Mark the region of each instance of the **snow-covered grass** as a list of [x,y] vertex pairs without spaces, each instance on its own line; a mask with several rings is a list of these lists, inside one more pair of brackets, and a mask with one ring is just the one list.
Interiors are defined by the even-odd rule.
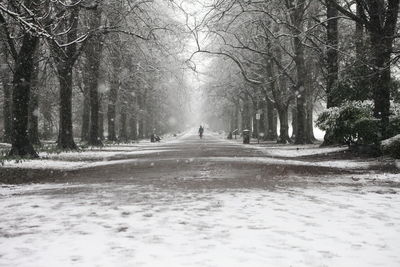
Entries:
[[313,145],[281,145],[257,146],[257,150],[258,149],[262,151],[267,155],[277,157],[287,157],[291,158],[303,156],[320,155],[336,152],[340,152],[348,150],[348,146],[326,147],[319,147],[319,144],[315,144]]
[[273,190],[173,190],[127,184],[93,184],[87,185],[65,184],[5,186],[0,189],[0,266],[144,266],[204,267],[247,266],[259,267],[302,266],[310,267],[317,266],[400,266],[398,247],[400,240],[400,215],[396,211],[400,205],[399,194],[380,192],[367,188],[285,188]]
[[11,144],[7,143],[0,143],[0,149],[7,148],[7,149],[11,148]]
[[208,157],[207,160],[212,161],[237,162],[251,163],[270,164],[288,165],[305,166],[311,166],[326,167],[342,169],[366,169],[375,165],[380,163],[375,162],[366,162],[351,160],[343,160],[321,161],[308,161],[292,160],[275,158],[267,157]]
[[[126,158],[143,155],[159,155],[162,153],[172,151],[171,148],[166,148],[165,145],[168,144],[180,142],[177,138],[172,135],[167,135],[161,142],[153,143],[147,140],[141,140],[140,142],[132,143],[122,143],[108,144],[102,147],[88,147],[79,151],[59,151],[54,149],[55,145],[54,142],[46,143],[42,151],[39,153],[40,159],[5,159],[1,162],[0,167],[15,168],[40,169],[63,170],[70,170],[95,167],[127,162],[131,162],[134,160],[123,160]],[[9,149],[10,146],[4,146],[3,149]]]

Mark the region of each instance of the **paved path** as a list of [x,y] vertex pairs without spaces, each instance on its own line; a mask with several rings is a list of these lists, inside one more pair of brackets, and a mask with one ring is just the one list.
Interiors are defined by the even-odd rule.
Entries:
[[118,155],[114,160],[126,160],[121,163],[109,166],[98,167],[86,170],[80,170],[66,176],[59,177],[56,182],[64,182],[97,183],[102,182],[148,184],[163,187],[169,186],[196,189],[208,188],[212,189],[221,188],[272,188],[277,186],[296,185],[301,186],[304,177],[313,178],[309,181],[318,184],[322,183],[318,178],[322,175],[327,175],[353,173],[351,170],[347,170],[323,167],[300,165],[283,164],[283,159],[269,162],[269,158],[258,149],[248,146],[243,146],[238,143],[227,141],[215,135],[206,135],[202,140],[196,135],[187,134],[175,141],[164,143],[157,143],[152,146],[145,148],[146,152],[135,155]]
[[85,170],[80,170],[58,178],[54,182],[31,185],[0,186],[0,266],[222,266],[400,266],[398,247],[400,239],[400,201],[398,189],[380,185],[355,185],[347,175],[351,170],[346,171],[330,168],[282,164],[274,161],[268,164],[262,160],[265,156],[256,149],[224,141],[215,136],[206,136],[200,141],[196,135],[187,135],[174,142],[156,144],[148,148],[148,153],[134,156],[119,156],[125,163]]

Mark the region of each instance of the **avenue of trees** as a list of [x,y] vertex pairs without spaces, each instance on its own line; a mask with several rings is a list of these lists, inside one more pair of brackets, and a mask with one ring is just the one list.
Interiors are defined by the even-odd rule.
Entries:
[[[356,142],[367,144],[374,143],[400,133],[400,114],[398,109],[399,93],[398,81],[399,35],[399,0],[286,0],[282,1],[274,0],[266,1],[220,0],[206,2],[200,19],[188,20],[187,27],[196,41],[197,49],[190,60],[195,61],[197,54],[207,54],[213,58],[209,83],[206,87],[210,101],[221,103],[210,116],[223,118],[222,123],[228,131],[248,129],[256,136],[260,132],[265,140],[276,140],[281,143],[305,144],[314,142],[313,123],[316,119],[315,103],[323,103],[327,110],[318,117],[318,125],[326,131],[324,144]],[[289,135],[289,124],[293,126],[293,135]],[[257,113],[261,114],[258,128],[256,117]],[[276,128],[280,126],[279,135]]]
[[[189,69],[197,71],[202,78],[201,90],[206,91],[202,115],[212,121],[215,127],[229,131],[249,129],[253,135],[283,143],[305,144],[314,142],[314,122],[326,132],[324,144],[377,144],[382,140],[400,133],[399,59],[399,0],[205,0],[201,1],[173,0],[2,0],[0,4],[0,63],[2,140],[13,144],[9,156],[38,157],[35,147],[45,140],[56,140],[59,150],[78,150],[76,140],[91,146],[100,146],[105,142],[124,142],[148,137],[156,128],[157,134],[181,130],[190,111],[187,88],[192,87],[184,73]],[[200,55],[207,58],[207,70],[201,70],[195,66]],[[324,113],[316,112],[317,105],[325,107]]]
[[38,157],[34,145],[40,145],[41,140],[57,139],[57,148],[63,150],[78,150],[74,137],[92,146],[101,146],[105,140],[111,142],[124,142],[148,137],[155,130],[158,134],[180,130],[179,121],[183,121],[187,110],[185,91],[186,87],[181,60],[179,55],[183,49],[178,34],[182,31],[172,15],[165,11],[174,4],[168,1],[122,0],[87,1],[83,0],[11,0],[0,2],[0,65],[2,121],[2,140],[13,144],[8,156]]

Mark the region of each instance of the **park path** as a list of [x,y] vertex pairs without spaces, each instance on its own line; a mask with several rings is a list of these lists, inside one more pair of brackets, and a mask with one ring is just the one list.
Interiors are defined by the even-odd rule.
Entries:
[[397,249],[400,239],[400,200],[398,188],[387,185],[353,185],[348,176],[353,171],[325,167],[285,164],[279,161],[265,161],[266,155],[254,148],[223,140],[214,135],[207,135],[201,141],[195,134],[187,134],[174,141],[147,146],[148,153],[118,156],[118,164],[74,171],[52,181],[39,184],[7,185],[0,186],[0,266],[363,266],[400,266],[400,256]]

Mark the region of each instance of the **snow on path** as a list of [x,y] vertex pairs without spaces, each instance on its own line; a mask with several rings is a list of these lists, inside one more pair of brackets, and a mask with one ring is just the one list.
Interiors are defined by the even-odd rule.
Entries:
[[400,207],[400,194],[377,194],[365,188],[354,188],[282,189],[274,191],[260,190],[231,190],[175,191],[148,186],[101,184],[87,186],[65,184],[45,185],[5,186],[0,188],[0,266],[172,266],[177,267],[206,266],[261,266],[308,266],[400,266],[398,247],[400,240],[400,215],[397,211]]
[[[374,165],[369,162],[347,161],[334,161],[312,162],[264,157],[197,157],[193,158],[163,158],[155,159],[151,158],[143,159],[131,159],[111,160],[110,158],[98,159],[102,161],[87,161],[83,158],[71,161],[61,160],[29,160],[21,162],[9,161],[4,162],[4,167],[15,168],[40,169],[61,170],[72,170],[90,168],[100,166],[106,166],[119,164],[136,163],[144,163],[148,162],[154,164],[163,161],[174,161],[178,162],[184,160],[188,163],[201,161],[214,162],[230,162],[247,163],[270,164],[289,165],[317,167],[327,167],[341,169],[366,169]],[[160,151],[139,151],[144,153],[136,153],[135,155],[153,154],[162,153],[161,149]],[[120,156],[129,155],[134,155],[133,153],[131,154],[120,154]]]

